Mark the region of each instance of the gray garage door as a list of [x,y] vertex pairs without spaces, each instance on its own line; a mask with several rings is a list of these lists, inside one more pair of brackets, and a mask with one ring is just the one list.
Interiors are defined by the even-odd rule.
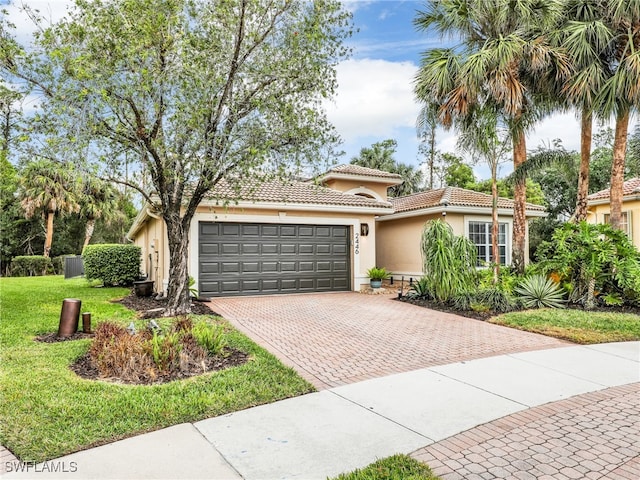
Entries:
[[279,224],[219,223],[199,222],[199,287],[201,296],[221,296],[350,290],[349,226]]

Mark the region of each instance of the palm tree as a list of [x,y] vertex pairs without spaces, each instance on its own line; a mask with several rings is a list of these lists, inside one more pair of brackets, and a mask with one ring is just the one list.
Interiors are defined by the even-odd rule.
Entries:
[[509,136],[507,131],[498,125],[498,113],[487,109],[474,108],[466,118],[464,122],[460,122],[458,126],[459,131],[458,144],[462,149],[485,160],[489,165],[491,172],[492,216],[492,228],[491,232],[493,269],[493,284],[497,286],[499,275],[500,255],[499,246],[498,193],[497,178],[498,166],[509,149]]
[[54,218],[57,212],[78,212],[76,177],[68,166],[49,160],[37,160],[30,163],[23,169],[21,177],[21,205],[25,213],[26,218],[31,218],[37,211],[42,210],[46,221],[45,231],[44,256],[49,258],[51,249],[54,227]]
[[118,215],[116,190],[109,184],[101,180],[94,176],[86,176],[82,181],[80,188],[80,208],[79,212],[81,216],[86,219],[85,230],[85,237],[83,245],[83,249],[89,244],[95,228],[96,219],[102,218],[109,222]]
[[[488,2],[452,0],[429,1],[426,11],[418,13],[415,23],[419,29],[433,28],[439,33],[460,39],[460,44],[455,48],[429,50],[422,56],[421,67],[415,79],[415,93],[421,101],[439,103],[439,120],[447,127],[464,119],[476,105],[494,109],[508,127],[513,146],[513,160],[515,169],[526,160],[526,132],[542,111],[537,94],[547,88],[546,82],[568,74],[569,65],[564,55],[550,43],[546,33],[552,25],[557,24],[561,10],[559,1],[522,0],[515,2],[503,0]],[[512,262],[518,272],[524,271],[526,223],[526,182],[520,181],[515,185],[514,198],[513,245]]]
[[605,3],[605,20],[613,32],[609,61],[610,75],[595,101],[603,116],[615,115],[615,128],[610,189],[610,223],[615,228],[621,228],[621,216],[626,148],[630,116],[632,112],[637,111],[640,104],[640,0],[611,0]]

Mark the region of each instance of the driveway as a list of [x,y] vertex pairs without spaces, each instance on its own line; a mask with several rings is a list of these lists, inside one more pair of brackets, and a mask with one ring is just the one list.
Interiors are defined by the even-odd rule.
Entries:
[[211,301],[211,308],[295,370],[320,390],[387,375],[456,362],[504,354],[567,346],[568,342],[395,301],[391,295],[368,295],[354,292],[216,298]]

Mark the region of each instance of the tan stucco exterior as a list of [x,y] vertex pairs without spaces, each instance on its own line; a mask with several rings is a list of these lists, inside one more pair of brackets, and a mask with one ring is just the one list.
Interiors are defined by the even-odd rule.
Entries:
[[384,201],[387,201],[387,195],[388,183],[383,184],[379,183],[367,182],[355,179],[330,179],[323,183],[329,188],[343,192],[352,194],[361,195]]
[[[297,205],[273,207],[250,205],[223,207],[205,202],[197,210],[190,227],[189,264],[189,274],[198,282],[198,260],[199,256],[198,233],[198,222],[271,223],[280,223],[330,225],[345,225],[350,227],[351,235],[351,289],[357,291],[369,281],[365,271],[375,265],[376,251],[376,225],[374,213],[360,213],[350,212],[348,207],[306,206]],[[166,284],[169,274],[169,258],[166,229],[163,221],[149,216],[134,234],[134,243],[142,248],[143,261],[141,268],[159,287]],[[369,232],[365,237],[360,234],[362,224],[367,224]],[[151,252],[153,262],[150,270],[148,257]]]
[[[429,212],[396,218],[396,214],[379,218],[377,224],[377,249],[376,262],[379,267],[383,267],[395,274],[414,277],[420,277],[422,273],[422,256],[420,246],[423,229],[426,222],[433,219],[443,219],[450,224],[455,235],[468,237],[468,221],[491,222],[490,211],[469,209],[469,212],[459,211],[448,211],[445,217],[441,212]],[[509,211],[502,211],[499,217],[499,223],[507,223],[507,262],[510,263],[511,249],[511,233],[513,222],[513,218]],[[528,233],[527,233],[525,249],[525,259],[528,263]]]
[[[622,212],[627,213],[627,217],[630,221],[630,237],[633,244],[640,249],[640,195],[626,197],[622,204]],[[606,223],[605,216],[610,214],[610,205],[608,199],[600,202],[595,202],[588,207],[588,211],[587,222],[597,224]]]

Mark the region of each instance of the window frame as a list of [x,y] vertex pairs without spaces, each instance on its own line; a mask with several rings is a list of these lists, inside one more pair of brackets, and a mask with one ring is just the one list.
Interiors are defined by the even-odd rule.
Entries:
[[[505,262],[499,265],[511,265],[511,243],[512,229],[513,222],[511,218],[499,218],[497,223],[505,225],[505,241],[504,245],[505,249]],[[464,234],[467,239],[471,240],[470,233],[470,227],[471,223],[482,223],[488,225],[489,231],[490,231],[492,224],[491,217],[481,216],[464,216]],[[488,250],[487,251],[490,259],[491,253],[491,243],[487,245]],[[484,266],[479,264],[478,268],[487,268]],[[486,236],[488,241],[489,234],[487,232]]]

